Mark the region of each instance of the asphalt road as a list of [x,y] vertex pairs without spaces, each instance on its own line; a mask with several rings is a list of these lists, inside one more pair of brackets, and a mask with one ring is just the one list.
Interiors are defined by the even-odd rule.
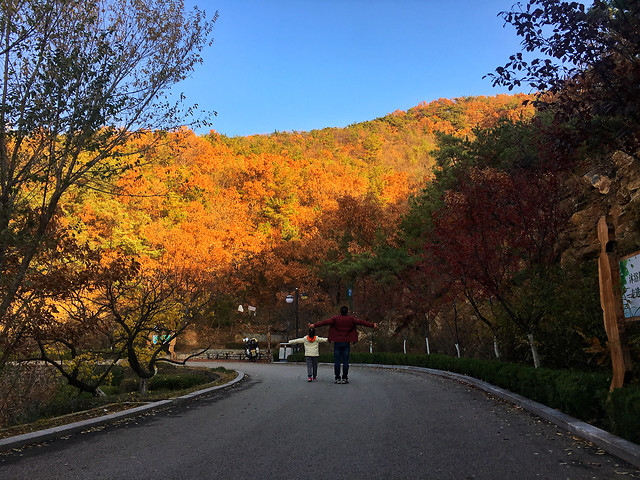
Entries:
[[453,380],[422,373],[353,366],[348,385],[334,385],[332,367],[321,365],[318,382],[307,383],[305,365],[210,362],[211,367],[221,365],[246,371],[247,380],[180,406],[0,455],[0,480],[150,479],[179,480],[232,479],[457,479],[523,480],[530,479],[613,479],[640,478],[639,470],[521,409]]

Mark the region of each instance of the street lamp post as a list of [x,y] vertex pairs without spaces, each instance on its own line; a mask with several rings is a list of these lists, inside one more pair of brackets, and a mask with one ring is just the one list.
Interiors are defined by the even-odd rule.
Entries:
[[286,302],[290,304],[295,302],[295,319],[296,335],[295,339],[299,337],[299,290],[297,286],[295,289],[295,297],[289,293],[286,298]]
[[296,287],[294,293],[296,295],[288,294],[285,300],[289,304],[295,303],[295,328],[296,328],[295,332],[296,336],[295,338],[299,338],[299,299],[306,299],[307,295],[304,291],[300,293],[298,287]]

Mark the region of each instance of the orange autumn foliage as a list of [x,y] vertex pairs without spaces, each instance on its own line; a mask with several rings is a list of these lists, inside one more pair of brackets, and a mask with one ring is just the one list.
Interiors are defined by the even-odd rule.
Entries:
[[123,173],[112,185],[116,196],[79,195],[67,204],[67,212],[77,214],[73,226],[86,237],[103,246],[119,247],[129,254],[219,280],[221,291],[239,287],[254,291],[252,295],[266,295],[293,283],[318,284],[316,267],[331,255],[356,255],[371,251],[380,244],[394,245],[397,227],[413,189],[424,181],[433,162],[430,155],[438,131],[470,136],[474,125],[488,126],[503,116],[515,117],[531,115],[531,108],[521,106],[525,96],[499,95],[495,97],[473,97],[424,103],[405,112],[399,111],[378,119],[341,129],[331,128],[309,132],[289,132],[230,138],[213,132],[201,137],[186,129],[173,133],[147,135],[136,139],[135,150],[145,147],[145,154],[136,158],[137,166]]

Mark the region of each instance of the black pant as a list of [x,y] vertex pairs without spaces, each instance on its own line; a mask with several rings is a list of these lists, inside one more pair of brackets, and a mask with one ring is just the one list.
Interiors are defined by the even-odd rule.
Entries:
[[340,378],[340,368],[342,364],[342,378],[344,379],[348,378],[349,365],[350,343],[348,342],[334,342],[334,371],[336,379]]

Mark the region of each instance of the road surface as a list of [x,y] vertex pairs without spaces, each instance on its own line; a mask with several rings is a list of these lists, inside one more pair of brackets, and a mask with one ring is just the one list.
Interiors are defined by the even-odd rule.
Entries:
[[635,468],[519,408],[456,381],[419,372],[352,366],[349,385],[333,384],[332,367],[321,364],[318,381],[308,384],[305,365],[208,362],[200,365],[220,366],[241,370],[248,375],[244,381],[191,402],[101,428],[0,455],[0,479],[21,480],[101,480],[298,479],[431,479],[438,480],[617,479],[640,478],[640,473]]

